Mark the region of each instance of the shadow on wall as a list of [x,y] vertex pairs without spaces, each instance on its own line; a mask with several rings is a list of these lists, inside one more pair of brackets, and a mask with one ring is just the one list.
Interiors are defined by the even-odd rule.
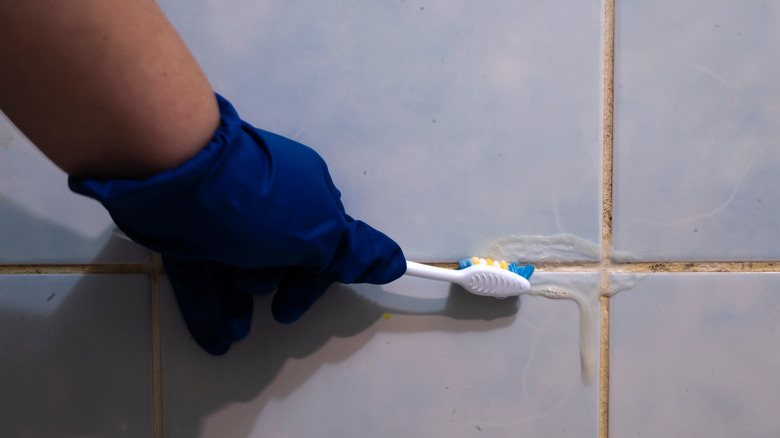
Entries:
[[[130,437],[151,436],[150,298],[147,277],[143,275],[11,275],[0,278],[0,394],[0,437],[70,437],[77,436]],[[380,330],[374,325],[388,314],[398,315],[443,316],[453,321],[420,318],[402,326],[382,327],[382,332],[469,331],[490,330],[511,325],[518,310],[519,298],[499,300],[472,295],[457,286],[451,286],[448,298],[425,299],[389,294],[380,286],[363,285],[351,287],[336,284],[301,320],[289,325],[277,324],[270,316],[270,297],[256,297],[252,331],[247,339],[234,345],[224,357],[213,357],[200,350],[187,332],[167,281],[163,281],[163,388],[166,437],[201,437],[207,417],[236,402],[253,404],[255,414],[231,418],[231,436],[249,436],[256,418],[269,401],[290,394],[325,364],[344,361],[362,348]],[[19,210],[10,211],[6,205],[3,213],[12,215],[15,223],[26,225],[19,234],[43,228],[63,242],[77,242],[79,238],[53,224]],[[102,261],[106,251],[115,252],[117,243],[114,237],[94,259]],[[350,338],[336,348],[322,349],[332,338]],[[290,359],[299,359],[293,371],[285,370],[285,379],[277,378]],[[457,324],[472,320],[474,324]]]
[[[0,437],[131,437],[150,436],[151,430],[149,344],[150,339],[148,277],[141,275],[0,275],[0,395]],[[0,243],[13,238],[19,246],[26,241],[38,251],[57,245],[80,245],[88,247],[96,242],[80,243],[79,237],[51,222],[28,213],[8,203],[1,209]],[[107,253],[115,254],[127,244],[108,239],[109,230],[95,238],[108,241],[96,258],[104,261]],[[39,233],[53,237],[53,241],[42,242]],[[20,260],[9,260],[10,263],[28,263],[27,257]]]
[[[133,243],[120,239],[113,238],[113,226],[105,225],[106,229],[98,235],[88,238],[64,227],[55,221],[42,217],[2,195],[2,190],[0,190],[0,263],[10,264],[72,263],[97,262],[104,263],[127,262],[144,263],[148,258],[148,251]],[[47,211],[50,216],[54,213]]]
[[[354,287],[335,285],[301,319],[290,325],[277,324],[270,315],[271,297],[256,297],[252,330],[248,338],[233,345],[226,355],[214,358],[201,351],[187,333],[183,321],[175,308],[175,298],[170,290],[163,294],[163,307],[168,317],[164,325],[164,367],[165,427],[166,437],[203,437],[207,419],[214,413],[236,402],[250,404],[237,415],[231,415],[227,427],[233,437],[249,437],[259,416],[269,401],[285,398],[316,373],[324,365],[342,362],[357,353],[379,332],[471,331],[490,330],[510,325],[518,311],[519,298],[500,300],[472,295],[458,286],[452,286],[447,299],[422,299],[389,294],[381,286],[363,285]],[[442,316],[456,320],[474,321],[474,324],[447,323],[446,319],[417,318],[402,327],[393,324],[379,328],[376,323],[389,314],[398,315]],[[335,338],[350,338],[347,342],[323,348]],[[214,435],[220,426],[211,423],[208,436]],[[334,398],[320,400],[327,403],[344,394],[333,394]],[[294,365],[284,368],[287,363],[296,359]]]

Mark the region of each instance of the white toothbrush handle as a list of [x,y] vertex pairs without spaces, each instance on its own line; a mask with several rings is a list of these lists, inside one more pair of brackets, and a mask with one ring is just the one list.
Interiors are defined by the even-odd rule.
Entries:
[[459,271],[431,266],[410,261],[407,261],[407,269],[405,275],[407,275],[434,280],[438,280],[450,282],[458,283],[461,276]]

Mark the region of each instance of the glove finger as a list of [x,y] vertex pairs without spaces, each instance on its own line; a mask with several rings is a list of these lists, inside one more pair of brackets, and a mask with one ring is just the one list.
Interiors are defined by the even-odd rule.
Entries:
[[226,353],[232,343],[244,338],[249,332],[253,308],[253,300],[251,295],[233,285],[232,279],[233,267],[214,262],[195,261],[163,256],[164,267],[171,283],[182,315],[191,334],[197,343],[207,352],[213,355],[221,355]]
[[238,288],[256,296],[262,296],[272,293],[277,290],[280,282],[288,270],[285,268],[255,268],[251,269],[236,269],[233,275],[233,284]]
[[337,280],[343,283],[362,283],[383,284],[391,282],[403,275],[406,269],[406,262],[402,251],[398,244],[381,232],[361,221],[357,221],[345,214],[347,220],[336,252],[333,261],[325,272],[335,276]]
[[292,323],[298,319],[319,299],[335,280],[327,276],[309,273],[302,270],[297,270],[289,273],[281,282],[272,302],[272,315],[277,322],[284,323]]

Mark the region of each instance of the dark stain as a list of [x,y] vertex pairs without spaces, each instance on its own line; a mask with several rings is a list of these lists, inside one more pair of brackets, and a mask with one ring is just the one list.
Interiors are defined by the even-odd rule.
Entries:
[[53,293],[47,297],[46,301],[48,302],[52,300],[52,299],[56,297],[56,293]]

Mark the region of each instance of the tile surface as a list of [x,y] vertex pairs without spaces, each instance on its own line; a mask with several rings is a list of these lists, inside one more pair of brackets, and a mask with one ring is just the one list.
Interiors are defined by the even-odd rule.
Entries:
[[780,88],[776,87],[780,68],[780,3],[769,0],[747,2],[691,0],[679,1],[666,0],[653,2],[617,1],[616,23],[614,197],[614,244],[622,259],[665,260],[759,260],[780,258],[780,192],[776,189],[780,184]]
[[316,149],[326,160],[349,212],[395,238],[410,258],[451,260],[481,252],[497,239],[513,235],[544,235],[569,233],[592,242],[599,241],[601,152],[600,131],[600,2],[572,0],[543,3],[511,0],[491,2],[489,6],[470,1],[394,1],[364,4],[339,0],[300,3],[284,1],[237,2],[162,0],[161,5],[205,69],[215,88],[233,102],[244,119],[257,126],[293,138]]
[[[190,339],[170,289],[163,292],[164,406],[165,437],[253,437],[316,436],[320,437],[475,436],[511,437],[522,436],[597,436],[597,382],[582,383],[580,369],[578,309],[575,303],[525,295],[520,301],[477,297],[437,282],[405,278],[385,286],[334,287],[300,320],[290,325],[279,325],[270,318],[268,297],[256,299],[252,332],[248,338],[234,345],[224,357],[209,357]],[[592,315],[597,315],[598,275],[539,275],[538,285],[557,285],[582,294]],[[594,343],[598,329],[597,322],[586,332]]]
[[110,217],[100,204],[95,201],[71,192],[67,186],[67,176],[46,158],[0,113],[0,219],[0,263],[9,264],[41,263],[142,262],[148,257],[148,251],[133,243],[112,236],[114,225]]
[[22,276],[2,275],[0,279],[0,358],[0,437],[79,437],[151,437],[151,388],[149,299],[148,280],[145,276],[88,276],[68,275]]
[[780,338],[780,273],[758,274],[653,274],[643,280],[632,290],[621,292],[613,298],[610,311],[611,322],[610,363],[610,436],[625,437],[697,436],[716,437],[767,437],[780,435],[780,418],[776,415],[780,397],[780,353],[777,348]]

